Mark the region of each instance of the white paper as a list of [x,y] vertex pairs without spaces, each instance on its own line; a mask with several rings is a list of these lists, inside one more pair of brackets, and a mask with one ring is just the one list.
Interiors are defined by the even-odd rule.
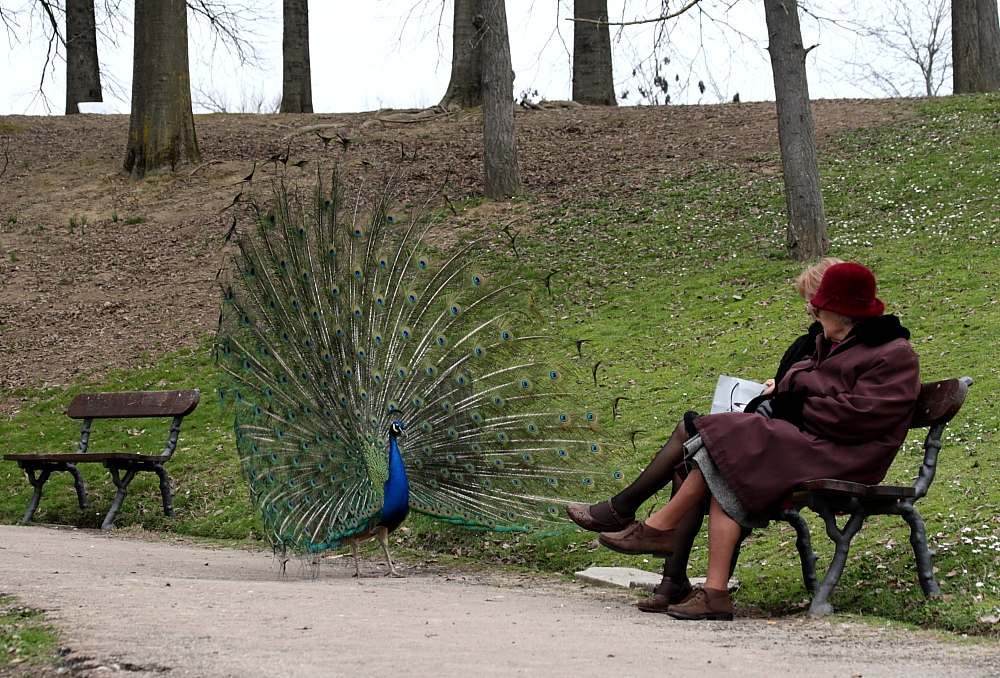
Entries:
[[730,376],[722,375],[719,379],[716,387],[710,412],[712,414],[727,412],[742,412],[750,401],[762,393],[766,387],[758,383]]

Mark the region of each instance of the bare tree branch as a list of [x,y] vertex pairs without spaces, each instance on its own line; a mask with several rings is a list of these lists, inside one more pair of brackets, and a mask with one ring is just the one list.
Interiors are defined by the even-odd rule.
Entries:
[[571,17],[566,19],[568,21],[614,26],[629,26],[654,23],[666,21],[680,16],[693,8],[699,4],[702,0],[691,0],[684,6],[675,12],[657,17],[653,18],[637,20],[625,22],[613,22],[596,19],[578,18]]
[[241,65],[256,65],[260,63],[260,57],[254,39],[258,37],[255,31],[249,27],[255,22],[267,20],[253,4],[231,3],[224,0],[187,0],[188,9],[197,17],[201,18],[208,23],[214,36],[229,52],[235,56]]
[[[58,39],[63,46],[65,46],[65,39],[61,34],[59,21],[57,19],[52,4],[49,0],[37,0],[49,20],[53,33]],[[57,11],[63,11],[63,7],[58,7]]]
[[6,173],[10,163],[10,150],[11,136],[6,135],[0,138],[0,153],[2,153],[3,159],[3,165],[0,169],[0,181]]
[[[874,86],[876,95],[905,96],[937,96],[947,79],[951,67],[950,28],[950,0],[894,0],[886,6],[867,7],[858,3],[851,5],[848,11],[855,19],[841,25],[867,41],[868,51],[840,61],[852,69],[856,79]],[[857,80],[855,86],[867,91]]]
[[13,10],[0,6],[0,20],[7,32],[8,36],[8,41],[11,46],[18,42],[18,30],[20,25],[17,19],[19,12],[18,10]]
[[48,0],[37,0],[38,6],[47,18],[51,32],[45,32],[47,43],[45,58],[36,92],[32,95],[31,102],[40,101],[48,113],[53,107],[53,103],[44,90],[44,84],[50,68],[55,69],[55,62],[60,56],[59,46],[65,47],[65,41],[59,29],[59,21],[55,15],[56,11],[64,13],[64,8],[60,6],[55,6]]

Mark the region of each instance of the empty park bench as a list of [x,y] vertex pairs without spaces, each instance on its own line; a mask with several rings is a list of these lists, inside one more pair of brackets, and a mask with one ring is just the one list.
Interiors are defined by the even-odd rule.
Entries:
[[[828,599],[843,573],[852,539],[861,528],[867,517],[874,515],[898,514],[910,525],[910,542],[914,551],[919,582],[925,595],[936,597],[941,593],[935,579],[923,520],[914,505],[915,501],[925,496],[934,478],[943,429],[960,410],[972,381],[969,377],[923,384],[910,428],[929,428],[924,443],[924,458],[915,483],[911,486],[867,485],[833,479],[818,479],[805,482],[793,496],[791,507],[781,513],[779,519],[790,523],[797,532],[796,545],[799,553],[805,587],[814,595],[809,610],[810,616],[822,616],[834,612]],[[815,566],[817,557],[812,549],[808,524],[798,511],[806,506],[823,517],[827,534],[836,546],[834,556],[822,582],[818,582]],[[836,521],[838,515],[850,516],[842,530]]]
[[[66,412],[70,418],[83,420],[80,439],[76,453],[5,454],[4,461],[16,461],[25,472],[34,492],[22,522],[29,523],[39,505],[43,486],[53,472],[68,471],[74,478],[74,484],[81,509],[87,508],[87,495],[82,476],[77,467],[79,463],[102,463],[110,472],[114,483],[118,490],[111,507],[104,520],[101,529],[106,531],[114,528],[114,521],[126,495],[128,486],[137,473],[145,471],[156,473],[159,478],[164,512],[167,517],[174,517],[169,479],[163,464],[170,460],[175,450],[182,419],[196,409],[201,397],[198,390],[85,393],[75,396]],[[153,418],[173,417],[167,441],[162,454],[156,455],[116,452],[87,453],[91,430],[91,422],[96,419]]]

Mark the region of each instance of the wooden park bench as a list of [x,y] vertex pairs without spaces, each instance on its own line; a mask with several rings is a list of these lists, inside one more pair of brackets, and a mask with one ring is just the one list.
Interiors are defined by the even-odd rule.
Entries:
[[[914,551],[919,582],[925,595],[935,597],[941,594],[935,579],[924,524],[913,502],[925,496],[934,478],[942,434],[946,425],[960,410],[972,381],[968,376],[961,378],[923,384],[910,428],[929,428],[924,444],[924,458],[915,483],[911,486],[867,485],[832,479],[819,479],[805,482],[793,496],[791,508],[782,512],[779,519],[789,522],[797,532],[796,544],[800,557],[805,587],[814,594],[809,611],[810,616],[823,616],[834,612],[828,599],[843,573],[852,539],[870,515],[899,515],[909,524],[911,532],[910,541]],[[818,583],[815,566],[817,557],[812,549],[808,524],[798,511],[806,506],[823,517],[828,537],[836,544],[835,553],[823,581]],[[838,515],[850,516],[842,530],[836,521]]]
[[[5,454],[4,460],[17,462],[19,467],[24,470],[35,491],[21,523],[30,523],[39,504],[43,486],[53,472],[65,471],[72,474],[81,510],[87,508],[87,493],[77,464],[99,462],[110,471],[114,483],[118,491],[101,529],[106,531],[114,528],[114,521],[126,495],[128,486],[137,473],[144,471],[156,473],[159,478],[164,512],[167,517],[174,517],[169,479],[163,464],[170,460],[175,450],[182,419],[196,409],[200,399],[199,390],[177,390],[115,393],[82,393],[73,399],[67,411],[70,418],[83,420],[80,439],[76,453]],[[93,419],[151,418],[151,417],[173,417],[167,442],[161,455],[115,452],[87,453]]]

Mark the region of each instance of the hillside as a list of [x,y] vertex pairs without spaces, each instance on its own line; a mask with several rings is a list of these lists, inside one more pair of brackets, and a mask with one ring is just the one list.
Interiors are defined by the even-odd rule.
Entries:
[[[558,269],[548,296],[538,301],[552,333],[589,340],[582,360],[600,363],[593,389],[607,427],[637,445],[625,463],[629,474],[644,466],[685,409],[707,409],[719,373],[766,380],[785,347],[806,326],[801,302],[789,283],[802,267],[784,256],[784,208],[773,104],[729,104],[720,106],[522,111],[517,117],[526,194],[510,203],[482,202],[479,191],[481,127],[475,114],[408,125],[371,122],[375,114],[296,116],[199,116],[196,121],[204,162],[221,162],[137,182],[118,175],[126,118],[3,118],[14,162],[0,183],[0,395],[11,420],[0,424],[5,451],[20,452],[73,444],[76,430],[59,415],[72,393],[86,388],[214,387],[209,341],[217,316],[215,279],[231,218],[226,211],[253,162],[290,148],[291,158],[311,161],[298,174],[340,157],[339,146],[324,144],[309,127],[361,136],[345,159],[354,171],[379,175],[403,158],[403,200],[444,187],[457,212],[446,212],[437,234],[444,245],[457,229],[492,229],[509,224],[518,235],[518,254],[507,253],[504,264],[534,276]],[[965,407],[947,431],[936,483],[919,507],[928,523],[945,600],[925,602],[915,581],[904,522],[891,516],[870,521],[859,536],[833,604],[839,611],[992,636],[1000,630],[1000,495],[997,478],[998,245],[1000,241],[1000,96],[921,101],[833,101],[814,104],[833,256],[864,262],[879,278],[880,295],[912,332],[925,381],[967,375],[977,380]],[[170,472],[176,481],[178,518],[163,519],[152,481],[136,481],[118,523],[124,527],[245,541],[261,535],[238,473],[229,426],[220,419],[213,399],[206,397],[191,421]],[[415,519],[396,543],[411,560],[456,558],[568,573],[591,564],[627,564],[655,570],[657,563],[597,549],[590,534],[572,533],[545,540],[460,532]],[[736,576],[744,583],[737,597],[743,613],[786,614],[801,611],[804,597],[790,527],[776,526],[756,533],[747,544]],[[38,520],[94,527],[100,516],[80,514],[66,478],[48,484]],[[0,478],[0,520],[16,521],[31,493],[12,465]],[[899,454],[888,480],[908,483],[920,462],[922,436],[914,435]],[[149,433],[111,426],[102,445],[157,446]],[[113,488],[98,468],[90,475],[95,511],[109,503]],[[832,552],[818,521],[813,520],[814,545],[824,559]],[[620,395],[619,419],[613,417],[609,401]],[[705,560],[694,557],[691,570],[699,575]]]
[[[128,116],[1,117],[0,134],[9,134],[11,165],[0,182],[0,336],[7,357],[0,366],[0,389],[65,385],[77,376],[98,377],[111,368],[147,365],[150,357],[180,347],[195,348],[204,334],[215,330],[217,292],[212,283],[222,260],[219,247],[232,219],[221,211],[241,189],[234,185],[258,162],[289,149],[292,159],[312,162],[292,173],[310,175],[317,165],[331,164],[342,156],[338,144],[325,145],[316,133],[302,130],[318,126],[324,135],[360,136],[347,157],[347,163],[372,162],[382,171],[391,171],[400,163],[401,149],[410,158],[402,162],[407,195],[436,190],[447,178],[452,202],[481,197],[481,117],[473,114],[419,124],[371,123],[376,114],[348,115],[196,115],[199,146],[205,166],[137,182],[119,173],[128,126]],[[522,174],[533,209],[553,210],[582,196],[606,196],[623,205],[641,191],[653,190],[662,177],[688,171],[692,164],[775,173],[777,144],[773,104],[740,104],[731,106],[603,109],[597,107],[518,112]],[[818,138],[903,114],[909,105],[892,102],[819,102],[815,108]],[[524,214],[513,205],[491,206],[454,218],[496,222],[495,214]],[[275,169],[270,165],[258,169],[257,181]]]

